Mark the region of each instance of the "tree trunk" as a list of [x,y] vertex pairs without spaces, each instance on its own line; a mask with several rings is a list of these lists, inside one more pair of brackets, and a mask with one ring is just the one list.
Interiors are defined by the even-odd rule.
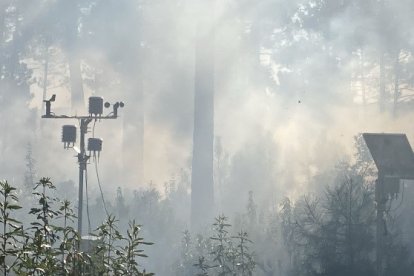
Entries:
[[366,110],[367,103],[366,94],[366,81],[365,77],[364,58],[364,51],[365,50],[361,49],[360,64],[360,74],[361,80],[362,98],[364,113]]
[[[43,92],[42,99],[42,107],[40,110],[42,115],[46,114],[46,106],[43,102],[48,99],[47,98],[48,76],[49,66],[49,45],[47,40],[45,44],[44,55],[43,81],[42,88]],[[39,118],[39,121],[40,131],[43,136],[44,125],[44,121]]]
[[397,50],[395,62],[394,67],[394,91],[393,111],[393,116],[394,120],[397,116],[398,102],[398,101],[400,94],[399,88],[400,68],[400,50]]
[[[380,80],[379,81],[379,109],[381,113],[385,111],[385,45],[384,47],[385,39],[385,34],[382,34],[382,39],[380,41],[381,44],[379,46],[380,50],[379,59]],[[384,20],[384,0],[381,0],[379,4],[380,5],[379,18],[379,24],[380,30],[384,30],[385,23]]]
[[69,64],[70,78],[71,100],[71,109],[74,114],[80,115],[84,113],[85,111],[84,95],[82,77],[80,60],[74,52],[69,55]]
[[123,86],[126,90],[123,99],[118,99],[126,102],[126,107],[124,111],[122,146],[123,150],[122,163],[122,169],[124,182],[138,187],[144,185],[144,93],[145,71],[144,64],[146,64],[145,59],[147,55],[145,48],[140,46],[145,39],[143,30],[145,10],[137,6],[137,19],[134,21],[136,38],[129,42],[133,45],[127,52],[132,51],[133,56],[126,55],[122,55],[123,65],[121,69]]
[[84,114],[85,110],[84,94],[82,77],[81,66],[81,61],[78,50],[78,24],[79,12],[77,4],[78,1],[71,1],[68,12],[71,17],[69,21],[68,32],[69,32],[68,51],[69,68],[70,76],[71,103],[72,113],[79,115]]
[[385,55],[383,50],[381,50],[380,57],[380,73],[379,98],[379,109],[381,113],[385,111],[385,68],[384,63]]
[[204,12],[205,17],[199,20],[196,37],[195,70],[194,112],[193,154],[192,167],[192,181],[191,185],[192,189],[191,200],[191,224],[194,231],[198,230],[212,219],[214,204],[213,162],[214,150],[213,146],[214,136],[214,47],[214,25],[212,21],[213,9],[213,3],[209,2],[205,6]]
[[123,130],[123,136],[122,140],[123,146],[123,160],[122,164],[123,178],[126,183],[133,184],[136,186],[142,185],[144,180],[144,164],[143,160],[144,150],[144,107],[143,84],[143,80],[139,69],[136,75],[136,80],[127,80],[128,92],[125,99],[119,99],[126,102],[126,107],[124,111]]

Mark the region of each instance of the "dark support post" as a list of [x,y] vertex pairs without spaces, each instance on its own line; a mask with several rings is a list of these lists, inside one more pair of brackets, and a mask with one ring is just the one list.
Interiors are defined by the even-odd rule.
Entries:
[[82,235],[82,223],[83,205],[83,164],[81,163],[79,163],[79,181],[78,204],[78,233],[81,239]]
[[51,114],[51,102],[49,101],[45,101],[46,103],[46,116],[50,116]]
[[379,171],[378,175],[378,179],[376,181],[375,193],[375,197],[377,205],[376,230],[376,258],[377,276],[383,276],[384,269],[383,268],[383,250],[385,230],[385,226],[384,215],[386,202],[387,200],[384,189],[384,179],[383,175]]
[[78,214],[78,232],[80,237],[82,237],[82,228],[83,206],[83,184],[84,174],[86,170],[86,167],[89,156],[86,155],[85,144],[85,136],[87,132],[87,129],[88,125],[91,121],[91,119],[81,119],[80,122],[80,153],[78,153],[79,173],[79,191]]

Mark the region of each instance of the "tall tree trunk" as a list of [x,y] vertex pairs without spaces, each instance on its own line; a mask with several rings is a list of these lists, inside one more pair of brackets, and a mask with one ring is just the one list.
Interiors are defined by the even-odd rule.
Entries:
[[195,73],[194,110],[193,156],[192,165],[192,181],[191,185],[192,189],[191,200],[191,218],[192,230],[197,231],[205,224],[212,219],[214,204],[213,162],[214,154],[213,141],[214,143],[214,68],[215,64],[214,59],[214,40],[215,36],[214,32],[213,13],[213,1],[204,1],[204,18],[200,19],[197,31],[196,40]]
[[74,114],[83,114],[85,110],[84,94],[81,67],[81,61],[78,50],[78,27],[79,10],[77,5],[78,1],[70,1],[68,14],[69,13],[70,17],[68,29],[69,34],[68,49],[69,70],[70,76],[71,103],[71,109]]
[[396,57],[395,56],[394,73],[394,92],[393,111],[393,116],[394,120],[397,116],[398,102],[398,101],[400,94],[399,88],[400,68],[400,54],[401,50],[397,50]]
[[385,111],[385,67],[384,63],[385,55],[383,50],[381,48],[380,59],[380,78],[379,83],[380,81],[379,88],[379,109],[381,113]]
[[126,107],[124,111],[123,130],[123,163],[122,161],[123,178],[126,183],[137,185],[139,186],[143,184],[144,178],[144,164],[143,160],[144,150],[144,107],[143,84],[143,80],[141,75],[138,71],[136,74],[136,80],[131,80],[127,81],[128,91],[124,100],[126,103]]
[[367,103],[366,94],[366,80],[365,76],[364,57],[364,51],[365,50],[361,49],[360,64],[360,78],[362,93],[362,98],[364,113],[366,110]]
[[132,39],[130,49],[126,52],[132,52],[133,56],[123,55],[122,75],[124,79],[122,81],[126,89],[125,98],[121,99],[127,103],[124,112],[122,146],[123,147],[122,166],[123,178],[125,183],[133,184],[140,187],[144,182],[144,83],[145,79],[144,74],[145,70],[143,64],[145,64],[145,59],[146,55],[145,48],[140,46],[145,39],[142,26],[146,23],[143,19],[145,11],[138,3],[137,7],[133,5],[129,8],[135,8],[137,16],[133,23],[135,30],[136,38]]
[[[3,67],[5,63],[4,46],[4,41],[5,23],[6,11],[7,3],[0,3],[0,93],[5,94],[6,90],[4,78],[4,73]],[[5,152],[6,144],[5,139],[6,133],[3,131],[0,135],[0,152],[1,156],[5,156]],[[0,106],[2,109],[0,113],[4,112],[2,107],[6,106],[5,102],[6,100],[4,96],[0,98]],[[4,119],[0,121],[0,129],[7,129],[6,125],[6,121]],[[7,162],[5,160],[0,162],[0,166],[4,168],[3,162]]]
[[[382,39],[380,41],[381,45],[379,45],[380,52],[379,55],[379,67],[380,72],[379,89],[379,109],[381,113],[385,111],[385,57],[385,34],[381,34]],[[384,18],[384,0],[380,0],[379,7],[379,24],[380,30],[384,30],[385,25]]]
[[[42,88],[43,92],[42,99],[42,107],[40,110],[42,115],[46,114],[46,106],[43,102],[48,99],[47,98],[48,76],[49,66],[49,44],[47,40],[45,43],[44,56],[44,60],[43,77],[43,81]],[[43,134],[44,126],[44,120],[39,119],[40,132]]]
[[71,109],[73,113],[80,115],[84,113],[85,111],[84,95],[82,77],[80,59],[74,53],[69,56],[70,85],[71,93]]
[[0,47],[3,47],[4,40],[5,22],[5,8],[6,8],[5,4],[0,4]]

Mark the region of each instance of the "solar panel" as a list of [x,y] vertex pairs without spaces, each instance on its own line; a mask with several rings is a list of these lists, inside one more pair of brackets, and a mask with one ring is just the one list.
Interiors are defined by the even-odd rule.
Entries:
[[379,172],[386,176],[392,176],[404,179],[414,179],[414,154],[407,138],[405,134],[388,134],[368,133],[364,133],[363,137],[366,143]]

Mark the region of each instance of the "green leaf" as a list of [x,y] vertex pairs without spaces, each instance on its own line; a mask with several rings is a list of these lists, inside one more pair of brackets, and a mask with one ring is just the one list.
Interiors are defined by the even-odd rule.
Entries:
[[9,204],[8,209],[17,210],[17,209],[21,209],[23,207],[16,205],[10,205]]
[[8,218],[8,221],[19,224],[21,224],[21,222],[17,220],[12,218]]

